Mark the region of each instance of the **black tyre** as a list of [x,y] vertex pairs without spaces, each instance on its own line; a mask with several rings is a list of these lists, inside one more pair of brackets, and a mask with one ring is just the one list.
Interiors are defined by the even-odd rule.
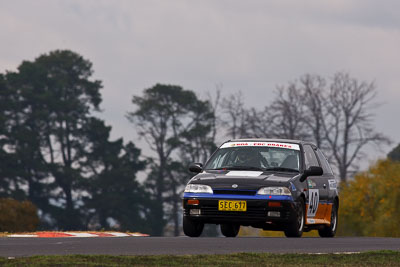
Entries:
[[183,230],[185,235],[191,237],[199,237],[202,233],[204,227],[204,223],[193,221],[186,217],[183,217]]
[[240,228],[240,225],[238,224],[221,224],[220,226],[222,234],[226,237],[236,237],[239,232]]
[[324,228],[318,230],[320,237],[334,237],[336,233],[338,222],[338,206],[336,201],[335,201],[332,208],[331,215],[331,222],[329,226],[327,225],[323,227]]
[[286,237],[300,237],[302,236],[305,222],[305,204],[303,198],[300,198],[298,205],[298,207],[296,217],[294,221],[288,225],[284,232]]

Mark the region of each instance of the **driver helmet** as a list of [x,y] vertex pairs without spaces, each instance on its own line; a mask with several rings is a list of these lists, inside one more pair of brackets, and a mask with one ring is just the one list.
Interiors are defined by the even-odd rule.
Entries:
[[253,149],[244,149],[242,148],[237,151],[236,159],[236,163],[243,164],[250,163],[254,162],[257,158],[257,152],[252,150]]

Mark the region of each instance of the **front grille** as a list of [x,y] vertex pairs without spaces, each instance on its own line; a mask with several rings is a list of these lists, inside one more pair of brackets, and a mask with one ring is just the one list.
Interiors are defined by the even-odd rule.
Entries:
[[[217,206],[204,205],[200,207],[201,211],[201,216],[204,216],[216,218],[241,218],[251,220],[263,220],[270,217],[267,216],[267,212],[272,210],[265,207],[257,206],[247,206],[247,211],[219,211]],[[282,209],[272,209],[281,213],[280,219],[290,219],[290,211]],[[184,214],[188,216],[190,209],[184,209]]]
[[254,190],[240,190],[222,189],[213,189],[214,194],[221,194],[238,195],[255,195],[256,193],[256,191]]
[[[197,216],[217,221],[220,220],[230,220],[253,221],[264,221],[272,219],[272,220],[279,219],[276,217],[269,217],[267,214],[268,211],[280,211],[280,219],[289,220],[293,211],[293,207],[292,202],[282,202],[282,207],[269,207],[268,204],[269,201],[265,200],[246,200],[247,204],[247,211],[222,211],[218,210],[218,201],[224,197],[222,195],[220,199],[199,199],[200,202],[198,206],[189,205],[184,202],[184,216],[191,216],[189,213],[190,209],[200,209],[201,211],[200,215],[195,215]],[[238,190],[232,190],[236,192]]]

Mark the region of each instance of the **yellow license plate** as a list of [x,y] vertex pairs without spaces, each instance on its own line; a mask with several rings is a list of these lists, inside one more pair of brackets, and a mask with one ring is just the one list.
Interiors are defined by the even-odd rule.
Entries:
[[223,200],[219,200],[218,205],[218,210],[223,211],[246,211],[247,209],[247,205],[246,201],[233,201]]

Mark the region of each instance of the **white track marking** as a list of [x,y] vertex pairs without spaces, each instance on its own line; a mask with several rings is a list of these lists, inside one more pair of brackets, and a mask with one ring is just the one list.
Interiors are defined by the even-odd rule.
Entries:
[[8,235],[8,237],[37,237],[37,235],[27,234],[11,234],[13,235]]
[[116,237],[124,237],[131,236],[129,234],[116,232],[107,232],[107,234],[110,234]]
[[[54,238],[52,237],[62,238],[67,237],[65,238],[84,237],[145,237],[150,235],[139,233],[131,233],[111,232],[92,233],[84,232],[57,232],[57,233],[65,235],[69,235],[67,236],[44,236],[46,237],[36,234],[13,234],[7,235],[7,237],[24,238],[24,237],[41,238]],[[106,234],[111,236],[105,236],[102,234]],[[53,232],[47,232],[50,234]]]
[[65,234],[71,235],[73,237],[98,237],[98,235],[94,234],[87,233],[77,232],[66,232]]

